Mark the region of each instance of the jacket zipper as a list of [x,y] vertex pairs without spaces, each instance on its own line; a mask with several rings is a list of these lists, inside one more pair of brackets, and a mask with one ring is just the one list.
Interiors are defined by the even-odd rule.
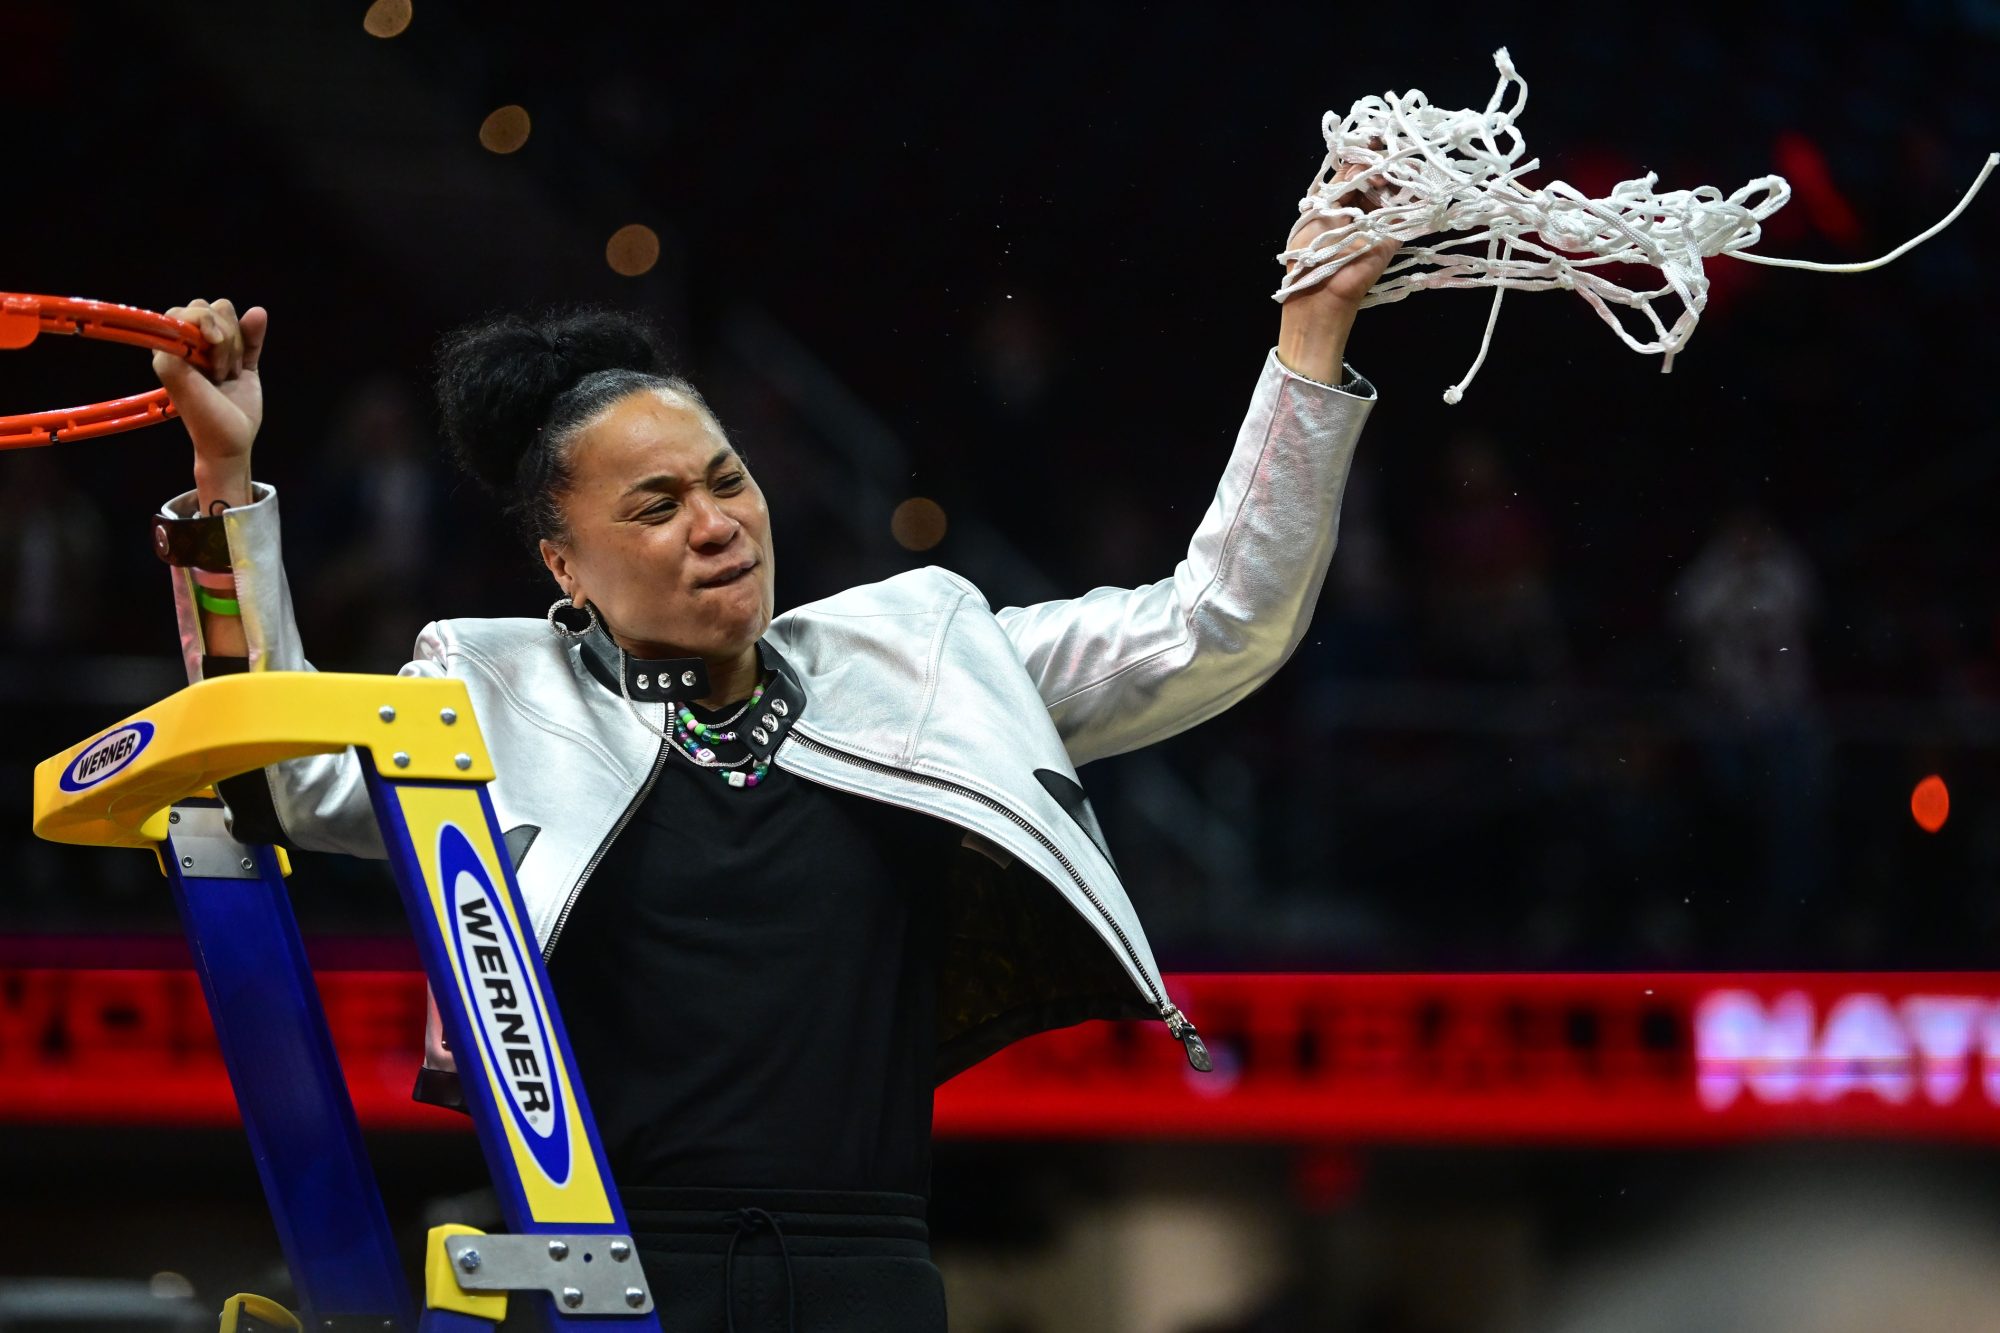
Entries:
[[804,747],[856,766],[966,796],[1008,818],[1055,857],[1090,904],[1111,929],[1172,1036],[1184,1046],[1189,1063],[1200,1072],[1212,1070],[1212,1060],[1192,1021],[1156,988],[1128,936],[1064,852],[1026,818],[1009,807],[981,792],[925,774],[913,773],[842,751],[792,728],[791,739]]
[[583,886],[646,798],[665,765],[668,755],[668,743],[662,739],[651,771],[614,826],[597,848],[568,895],[542,951],[544,963],[548,961]]

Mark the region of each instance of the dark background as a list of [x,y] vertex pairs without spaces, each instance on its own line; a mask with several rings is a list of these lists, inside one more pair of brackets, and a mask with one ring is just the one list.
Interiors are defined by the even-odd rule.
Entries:
[[[1445,41],[1385,40],[1359,20],[1296,10],[960,8],[862,17],[651,7],[425,6],[402,37],[371,39],[349,9],[12,5],[0,17],[16,204],[4,222],[9,286],[166,307],[200,295],[273,310],[259,475],[280,487],[308,647],[321,667],[392,671],[432,616],[541,613],[549,580],[433,452],[427,369],[439,333],[489,310],[564,301],[616,301],[656,312],[772,493],[785,608],[919,562],[961,570],[999,605],[1168,575],[1210,494],[1277,320],[1275,255],[1322,151],[1318,115],[1372,89],[1422,87],[1445,105],[1483,105],[1502,41],[1530,80],[1526,136],[1548,171],[1594,192],[1648,168],[1679,188],[1791,169],[1800,196],[1767,227],[1767,252],[1834,260],[1878,255],[1944,213],[1999,137],[1992,15],[1976,6],[1769,6],[1728,25],[1608,11],[1576,25],[1460,17]],[[1208,728],[1085,773],[1168,966],[1980,964],[1991,948],[2000,836],[1992,774],[1996,631],[1987,487],[2000,464],[1989,413],[1996,204],[1983,199],[1959,224],[1885,271],[1844,278],[1711,263],[1717,295],[1673,375],[1625,349],[1579,300],[1552,293],[1509,302],[1488,365],[1458,408],[1438,401],[1477,349],[1482,294],[1441,292],[1362,315],[1351,358],[1381,388],[1349,492],[1341,548],[1309,642],[1271,686]],[[17,789],[31,762],[172,684],[172,618],[143,515],[187,482],[185,435],[177,426],[5,460],[11,471],[13,701],[52,730],[12,729]],[[99,861],[22,844],[23,888],[0,901],[0,920],[49,930],[160,918],[157,893],[97,884]],[[135,390],[151,380],[138,354],[50,340],[0,361],[0,391],[23,410]],[[1683,577],[1732,520],[1767,526],[1784,557],[1764,609],[1752,580],[1708,629],[1675,621]],[[1701,652],[1734,636],[1791,655],[1798,680],[1705,689]],[[890,538],[890,509],[911,494],[938,501],[952,528],[922,554]],[[631,221],[661,233],[663,261],[639,279],[606,267],[604,240]],[[511,157],[482,151],[476,127],[503,102],[528,107],[534,132]],[[1929,837],[1908,816],[1910,788],[1934,771],[1951,785],[1953,818]]]
[[[1323,149],[1318,117],[1372,91],[1421,87],[1443,106],[1483,106],[1505,43],[1531,86],[1523,131],[1545,171],[1595,193],[1648,169],[1674,188],[1787,172],[1799,194],[1766,228],[1765,252],[1833,261],[1877,256],[1944,214],[2000,139],[2000,9],[1959,2],[1497,12],[1312,6],[958,6],[879,12],[742,7],[423,4],[401,37],[368,37],[357,5],[10,4],[0,11],[8,206],[0,217],[1,287],[167,307],[201,295],[272,310],[258,476],[278,486],[307,648],[321,668],[393,671],[431,617],[541,614],[550,581],[434,452],[428,358],[440,333],[489,311],[555,302],[608,301],[654,312],[772,497],[783,609],[924,562],[967,574],[996,606],[1167,577],[1210,496],[1277,322],[1278,252]],[[1082,773],[1166,968],[1989,967],[2000,922],[2000,608],[1995,602],[1993,369],[2000,197],[1989,190],[1954,227],[1884,271],[1844,278],[1713,262],[1714,300],[1671,375],[1623,347],[1578,298],[1555,293],[1509,299],[1487,365],[1457,408],[1439,400],[1477,350],[1484,294],[1447,291],[1361,314],[1349,359],[1380,388],[1347,495],[1340,547],[1308,641],[1271,685],[1215,723]],[[190,482],[179,426],[0,458],[5,786],[15,794],[0,932],[173,931],[171,908],[147,859],[53,848],[26,832],[31,764],[180,683],[168,582],[147,547],[146,514]],[[134,392],[153,383],[138,353],[53,339],[0,359],[0,402],[22,411]],[[296,900],[311,930],[395,933],[400,912],[379,868],[306,856]],[[890,511],[911,495],[941,504],[950,532],[921,553],[891,537]],[[604,242],[629,222],[655,228],[665,252],[644,277],[612,273]],[[511,156],[480,148],[481,118],[507,102],[529,109],[533,135]],[[1952,816],[1936,835],[1912,822],[1910,790],[1933,772],[1950,784]]]

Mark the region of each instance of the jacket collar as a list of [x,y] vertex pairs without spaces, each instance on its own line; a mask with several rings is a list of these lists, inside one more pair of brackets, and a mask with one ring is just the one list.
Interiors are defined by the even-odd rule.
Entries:
[[[737,731],[760,761],[768,759],[805,709],[808,697],[795,671],[767,636],[758,641],[761,666],[777,673],[754,715],[746,714]],[[642,659],[623,654],[624,694],[635,702],[661,702],[671,707],[701,698],[710,691],[706,662],[700,658]],[[600,624],[578,638],[578,646],[584,667],[597,682],[613,695],[620,694],[619,669],[622,651]]]

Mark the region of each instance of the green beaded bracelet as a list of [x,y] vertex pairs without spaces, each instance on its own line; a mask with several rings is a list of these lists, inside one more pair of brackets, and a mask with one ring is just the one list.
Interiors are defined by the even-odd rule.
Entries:
[[197,584],[194,588],[194,598],[197,606],[203,610],[216,614],[237,617],[241,614],[239,601],[234,598],[220,596],[211,592]]

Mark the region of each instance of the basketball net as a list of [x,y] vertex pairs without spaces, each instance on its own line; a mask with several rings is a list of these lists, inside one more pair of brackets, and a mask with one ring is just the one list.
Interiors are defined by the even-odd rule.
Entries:
[[[1397,240],[1403,247],[1360,304],[1365,307],[1397,302],[1422,289],[1489,286],[1495,290],[1479,351],[1466,375],[1442,395],[1457,404],[1486,357],[1506,290],[1574,290],[1634,352],[1661,355],[1663,373],[1692,336],[1708,298],[1707,258],[1722,256],[1774,266],[1853,274],[1885,265],[1941,231],[1964,211],[2000,160],[1992,154],[1959,204],[1934,226],[1877,259],[1855,263],[1820,263],[1747,253],[1761,238],[1761,223],[1789,201],[1791,188],[1781,175],[1764,175],[1726,196],[1714,186],[1658,193],[1656,172],[1621,182],[1604,198],[1590,198],[1560,179],[1535,188],[1522,179],[1541,164],[1528,158],[1518,122],[1527,100],[1527,86],[1503,47],[1494,54],[1499,80],[1484,110],[1434,107],[1420,90],[1361,98],[1342,119],[1329,110],[1321,122],[1327,150],[1279,263],[1298,261],[1273,296],[1279,302],[1317,285],[1367,249],[1350,241]],[[1639,291],[1622,285],[1606,271],[1616,264],[1656,268],[1663,285]],[[1679,315],[1668,324],[1654,304],[1669,295],[1679,299]],[[1614,307],[1639,312],[1639,336]],[[1349,181],[1334,177],[1348,163],[1362,167]],[[1373,192],[1381,206],[1366,208],[1363,191]]]

